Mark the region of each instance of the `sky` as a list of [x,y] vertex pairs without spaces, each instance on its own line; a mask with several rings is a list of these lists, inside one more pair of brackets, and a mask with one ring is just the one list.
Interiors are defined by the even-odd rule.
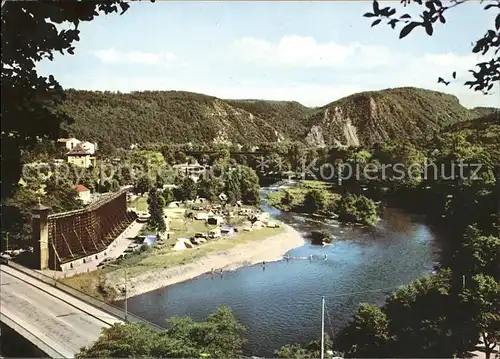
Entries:
[[[476,2],[466,3],[449,10],[446,24],[439,24],[431,38],[419,27],[404,39],[398,40],[399,31],[383,24],[370,28],[373,19],[363,18],[363,14],[372,10],[372,3],[368,1],[334,2],[208,2],[132,2],[130,8],[124,15],[113,14],[99,17],[79,26],[81,40],[77,43],[74,55],[55,55],[54,61],[43,60],[36,67],[42,76],[54,75],[64,88],[109,91],[178,90],[202,93],[222,98],[240,99],[244,98],[297,101],[308,106],[321,106],[353,93],[394,87],[413,86],[453,93],[465,107],[500,106],[500,94],[485,96],[462,86],[479,57],[471,52],[472,42],[483,36],[487,24],[493,24],[495,12],[481,10],[485,6]],[[438,77],[450,78],[453,70],[457,70],[457,81],[446,87],[436,82]],[[412,3],[405,10],[398,0],[388,4],[411,14],[420,7]]]

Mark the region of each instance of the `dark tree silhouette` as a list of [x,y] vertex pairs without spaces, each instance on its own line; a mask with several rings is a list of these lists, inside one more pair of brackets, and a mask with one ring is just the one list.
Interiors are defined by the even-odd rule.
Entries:
[[[445,13],[447,17],[449,10],[470,0],[452,0],[448,1],[434,0],[422,1],[424,0],[402,0],[399,2],[406,7],[410,3],[418,5],[423,8],[419,20],[415,20],[408,14],[397,14],[397,10],[389,6],[380,9],[379,1],[373,0],[373,12],[366,12],[363,17],[372,18],[377,18],[372,22],[372,27],[377,25],[384,21],[394,29],[399,24],[406,24],[401,30],[399,36],[400,40],[410,34],[415,28],[422,27],[430,37],[433,35],[436,25],[446,23]],[[473,47],[472,52],[490,56],[488,61],[480,62],[476,64],[476,69],[469,70],[473,78],[463,84],[476,91],[480,91],[486,94],[491,94],[492,89],[500,82],[500,11],[496,16],[492,29],[488,29],[483,37],[477,40]],[[484,10],[500,10],[500,0],[491,0],[484,6]],[[443,83],[447,86],[450,82],[440,77],[437,82]],[[477,4],[480,6],[487,1],[482,0]],[[456,72],[452,72],[452,78],[456,79]]]
[[[2,199],[10,195],[16,187],[21,171],[20,155],[22,150],[28,149],[43,139],[53,140],[63,134],[60,128],[61,123],[71,121],[64,113],[52,111],[48,108],[64,99],[62,88],[55,78],[51,75],[47,78],[38,75],[35,66],[36,62],[45,59],[53,60],[54,53],[73,54],[75,49],[74,45],[80,38],[79,24],[83,21],[92,21],[97,15],[118,12],[124,13],[129,7],[126,2],[119,0],[97,1],[54,1],[46,2],[24,1],[2,1],[1,15],[2,19],[2,49],[1,100],[2,104],[1,163],[2,171],[1,175]],[[66,22],[73,24],[75,28],[67,30],[58,30],[55,24],[61,24]]]

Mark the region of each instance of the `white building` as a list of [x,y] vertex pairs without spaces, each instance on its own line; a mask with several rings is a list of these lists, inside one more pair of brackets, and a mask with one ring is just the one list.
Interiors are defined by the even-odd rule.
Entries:
[[83,142],[82,141],[81,145],[86,152],[92,155],[96,153],[95,152],[97,149],[97,145],[96,143],[92,143],[87,141]]
[[91,192],[88,188],[83,185],[80,184],[74,187],[77,193],[77,197],[85,204],[87,204],[91,202]]
[[57,140],[57,143],[61,145],[65,146],[68,151],[73,149],[76,145],[81,143],[81,141],[75,138],[62,138]]

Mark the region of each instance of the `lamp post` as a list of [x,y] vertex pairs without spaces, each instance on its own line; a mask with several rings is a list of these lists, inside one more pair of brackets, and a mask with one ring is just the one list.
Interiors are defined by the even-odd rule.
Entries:
[[125,308],[125,321],[128,321],[128,317],[127,319],[128,313],[128,306],[127,289],[127,271],[128,270],[124,269],[125,288],[125,300],[124,304]]

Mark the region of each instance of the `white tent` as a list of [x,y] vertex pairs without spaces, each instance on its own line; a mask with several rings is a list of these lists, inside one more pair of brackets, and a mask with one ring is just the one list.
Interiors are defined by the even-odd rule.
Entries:
[[172,249],[176,251],[183,250],[185,250],[189,248],[193,248],[194,246],[190,241],[189,239],[185,238],[178,238],[177,241]]
[[209,216],[209,213],[203,212],[199,212],[194,214],[196,215],[194,216],[196,220],[208,220]]

